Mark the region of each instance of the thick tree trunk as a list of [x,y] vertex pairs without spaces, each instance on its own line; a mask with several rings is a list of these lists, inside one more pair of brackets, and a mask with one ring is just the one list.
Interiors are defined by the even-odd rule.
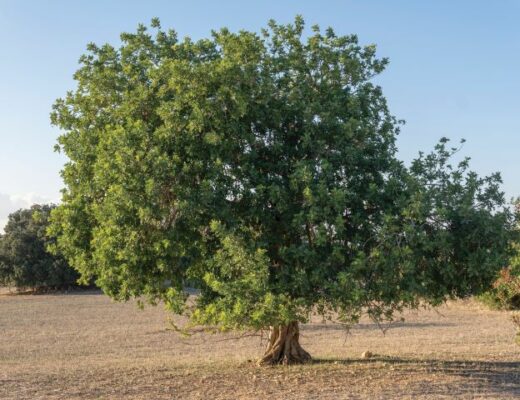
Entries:
[[270,331],[268,344],[265,352],[263,356],[258,362],[261,365],[270,365],[281,364],[285,365],[309,362],[311,358],[310,354],[303,349],[299,343],[299,329],[297,321],[294,321],[285,326],[275,326],[271,327]]

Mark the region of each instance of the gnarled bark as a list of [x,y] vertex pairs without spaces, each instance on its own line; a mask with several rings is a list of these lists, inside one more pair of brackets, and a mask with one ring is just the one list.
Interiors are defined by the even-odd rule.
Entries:
[[299,343],[299,329],[297,321],[294,321],[284,326],[273,326],[270,328],[269,341],[265,352],[263,356],[258,362],[261,365],[270,365],[281,364],[285,365],[305,363],[311,361],[311,357],[309,353],[304,350]]

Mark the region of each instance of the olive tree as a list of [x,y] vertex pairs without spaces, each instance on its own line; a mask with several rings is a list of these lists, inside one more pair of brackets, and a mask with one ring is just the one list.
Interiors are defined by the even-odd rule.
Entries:
[[[338,36],[330,28],[322,32],[316,25],[304,36],[304,21],[298,16],[292,24],[282,25],[272,22],[260,33],[222,29],[201,40],[179,39],[174,31],[164,31],[155,18],[150,29],[141,25],[135,33],[122,33],[120,46],[90,44],[74,77],[78,86],[54,104],[52,123],[62,129],[58,147],[69,159],[62,172],[65,187],[61,205],[53,212],[51,233],[57,237],[57,247],[86,280],[93,276],[106,293],[119,301],[143,296],[153,303],[164,302],[172,312],[189,316],[191,324],[224,330],[270,330],[268,345],[261,364],[304,362],[311,357],[299,344],[299,327],[313,312],[350,325],[366,313],[376,320],[391,319],[395,312],[424,303],[436,305],[450,297],[462,297],[484,290],[507,257],[511,216],[499,191],[499,175],[482,178],[467,170],[467,161],[450,166],[453,151],[444,138],[431,155],[420,155],[409,168],[396,158],[396,143],[400,122],[390,114],[383,92],[371,79],[386,67],[388,60],[376,57],[374,46],[360,46],[356,35]],[[201,294],[187,303],[186,284],[196,285]]]

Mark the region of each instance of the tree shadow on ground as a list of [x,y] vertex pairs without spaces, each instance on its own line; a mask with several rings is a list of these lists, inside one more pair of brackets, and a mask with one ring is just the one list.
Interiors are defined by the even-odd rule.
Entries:
[[301,330],[310,332],[319,330],[332,331],[342,331],[351,330],[349,331],[364,330],[372,331],[377,330],[389,330],[405,328],[409,329],[417,328],[419,329],[424,328],[447,327],[457,325],[449,322],[398,322],[383,324],[379,325],[375,323],[359,323],[354,325],[348,329],[345,325],[332,323],[315,323],[302,325]]
[[[316,364],[369,365],[383,364],[393,371],[398,370],[411,373],[420,369],[426,373],[460,377],[465,379],[465,385],[454,385],[440,381],[436,388],[427,383],[432,394],[446,394],[455,396],[455,392],[469,394],[492,394],[499,397],[501,395],[520,396],[520,361],[477,361],[430,359],[413,359],[393,357],[375,356],[369,359],[316,359],[312,362]],[[417,382],[417,386],[422,386],[421,382]]]

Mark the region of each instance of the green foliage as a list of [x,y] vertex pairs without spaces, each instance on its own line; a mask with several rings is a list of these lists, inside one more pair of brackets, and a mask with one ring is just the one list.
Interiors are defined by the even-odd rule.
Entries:
[[491,289],[479,296],[479,300],[492,309],[507,310],[520,310],[520,259],[518,251],[518,244],[514,245],[516,253],[514,257],[512,257],[510,266],[502,269],[493,284]]
[[48,237],[45,233],[48,225],[50,213],[54,206],[46,205],[34,205],[29,209],[21,209],[9,215],[8,223],[5,227],[5,234],[0,237],[0,284],[6,286],[14,286],[19,288],[46,289],[64,288],[75,285],[78,275],[67,263],[62,257],[53,255],[46,251],[46,247],[53,244],[54,240]]
[[480,295],[479,298],[482,302],[492,309],[505,310],[520,310],[520,275],[513,275],[510,270],[510,268],[504,268],[500,273],[498,277],[493,284],[492,288],[488,291]]
[[[512,240],[512,254],[510,258],[508,266],[500,270],[493,284],[491,289],[478,296],[479,300],[492,309],[507,310],[520,310],[520,241],[517,235]],[[515,211],[518,216],[520,213],[520,200],[515,201]],[[515,233],[519,234],[518,225]]]
[[[162,30],[158,20],[152,21],[153,35],[142,25],[134,34],[121,34],[121,47],[90,45],[75,76],[77,88],[55,103],[51,121],[63,130],[58,147],[69,159],[62,173],[65,184],[62,204],[53,212],[50,233],[57,237],[58,248],[86,280],[96,275],[98,285],[116,300],[146,295],[151,302],[164,301],[174,312],[188,314],[194,323],[216,326],[224,329],[255,328],[306,320],[311,312],[337,316],[344,322],[355,322],[364,311],[376,319],[392,318],[394,311],[418,305],[421,300],[435,305],[450,297],[461,297],[484,290],[501,265],[506,265],[512,217],[499,190],[500,176],[481,178],[467,170],[467,160],[454,167],[448,164],[453,153],[444,138],[431,155],[421,155],[408,170],[396,157],[396,139],[400,123],[390,114],[381,89],[370,81],[385,68],[388,60],[375,58],[375,46],[360,46],[356,36],[337,36],[330,28],[323,32],[317,27],[303,40],[304,21],[298,16],[293,24],[279,25],[272,21],[261,35],[244,31],[235,34],[223,28],[202,41],[179,40],[175,32]],[[185,283],[196,282],[201,292],[194,304],[186,303]]]

